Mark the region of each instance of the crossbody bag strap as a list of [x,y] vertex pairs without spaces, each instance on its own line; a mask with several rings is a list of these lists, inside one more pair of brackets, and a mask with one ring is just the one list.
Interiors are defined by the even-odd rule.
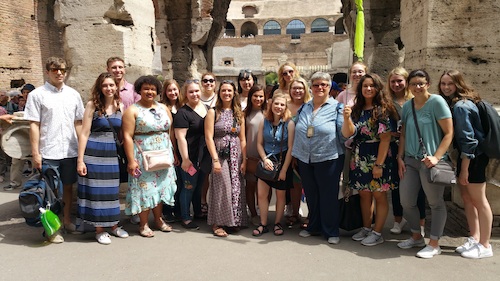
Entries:
[[423,139],[421,135],[417,120],[416,110],[415,108],[414,97],[411,101],[413,117],[414,119],[414,123],[416,128],[417,134],[419,138],[419,143],[422,150],[423,156],[425,157],[427,156],[427,152],[424,144]]
[[117,146],[117,147],[121,146],[121,145],[118,139],[117,134],[114,128],[109,119],[107,114],[105,113],[104,115],[108,122],[109,126],[113,133],[114,139]]

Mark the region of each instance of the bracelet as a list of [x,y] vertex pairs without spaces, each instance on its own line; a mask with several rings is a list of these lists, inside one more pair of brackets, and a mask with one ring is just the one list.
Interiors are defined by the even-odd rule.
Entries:
[[214,158],[213,161],[214,162],[219,162],[219,159],[218,158]]
[[383,164],[379,164],[375,163],[374,166],[379,168],[383,168],[384,165]]

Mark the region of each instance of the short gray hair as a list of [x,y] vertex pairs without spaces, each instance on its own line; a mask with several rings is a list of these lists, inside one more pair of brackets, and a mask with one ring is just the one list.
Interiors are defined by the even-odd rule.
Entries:
[[310,79],[311,83],[315,81],[316,80],[323,80],[328,81],[329,86],[331,83],[331,77],[328,73],[322,72],[317,72],[313,74]]

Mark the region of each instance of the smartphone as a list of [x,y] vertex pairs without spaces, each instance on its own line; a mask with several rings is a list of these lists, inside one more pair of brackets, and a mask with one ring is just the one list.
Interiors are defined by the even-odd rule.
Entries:
[[197,171],[195,167],[194,169],[194,166],[191,165],[188,169],[188,171],[187,171],[189,175],[194,176],[194,175]]
[[140,169],[138,168],[137,168],[134,170],[133,177],[136,178],[140,177],[142,173]]

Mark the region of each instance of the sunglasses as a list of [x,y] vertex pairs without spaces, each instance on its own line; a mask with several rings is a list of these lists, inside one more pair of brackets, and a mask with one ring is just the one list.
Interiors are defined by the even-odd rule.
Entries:
[[53,73],[57,73],[59,71],[62,73],[60,74],[65,74],[66,72],[66,68],[50,68],[49,71]]
[[155,119],[158,120],[162,119],[161,118],[161,114],[156,112],[157,111],[153,108],[152,107],[149,111],[153,114]]
[[203,79],[203,81],[202,79],[203,83],[214,83],[215,81],[215,79]]
[[293,75],[294,71],[292,70],[288,70],[290,71],[285,71],[281,74],[284,76],[286,76],[291,75],[289,76]]

